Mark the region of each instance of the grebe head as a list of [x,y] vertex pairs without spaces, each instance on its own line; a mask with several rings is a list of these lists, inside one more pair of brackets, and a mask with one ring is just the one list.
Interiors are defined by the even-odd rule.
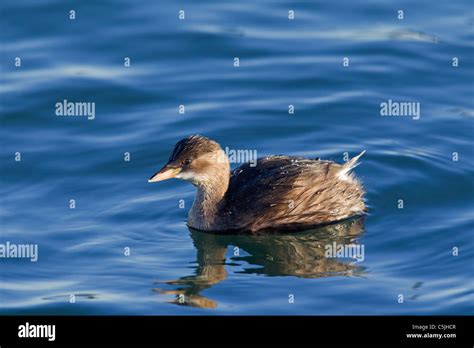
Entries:
[[156,182],[172,178],[176,178],[188,181],[197,186],[206,185],[220,180],[222,175],[229,176],[230,167],[227,157],[219,144],[205,137],[198,135],[193,135],[179,141],[175,146],[166,164],[147,181],[150,182]]

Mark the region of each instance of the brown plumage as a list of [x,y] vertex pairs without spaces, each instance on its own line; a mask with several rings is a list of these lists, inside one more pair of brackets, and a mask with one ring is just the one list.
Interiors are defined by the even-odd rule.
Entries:
[[179,178],[192,182],[197,188],[196,198],[188,216],[188,225],[197,229],[211,231],[246,231],[250,232],[276,230],[299,230],[343,220],[350,217],[365,214],[366,208],[363,200],[364,194],[363,187],[351,172],[364,152],[342,165],[330,161],[284,156],[272,156],[258,159],[256,165],[244,164],[230,173],[230,165],[225,153],[217,143],[205,137],[193,135],[178,142],[175,147],[166,165],[157,173],[150,178],[149,182],[159,181],[171,178]]

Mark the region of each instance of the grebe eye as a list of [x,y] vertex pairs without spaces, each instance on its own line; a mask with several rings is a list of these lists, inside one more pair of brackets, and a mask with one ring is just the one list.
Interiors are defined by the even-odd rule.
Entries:
[[184,165],[189,165],[192,161],[192,160],[188,158],[189,159],[185,159],[183,162]]

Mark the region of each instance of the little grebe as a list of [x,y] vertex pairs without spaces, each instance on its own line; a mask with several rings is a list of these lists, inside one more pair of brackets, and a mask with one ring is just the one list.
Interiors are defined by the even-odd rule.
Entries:
[[351,172],[365,151],[342,165],[329,161],[299,157],[273,156],[258,159],[254,166],[248,163],[244,164],[230,173],[230,166],[228,158],[218,143],[202,136],[193,135],[178,141],[165,166],[150,178],[148,182],[156,182],[172,178],[179,178],[190,182],[198,188],[193,205],[188,216],[188,225],[195,229],[209,231],[242,231],[255,232],[261,230],[300,230],[315,226],[339,221],[353,216],[362,215],[366,212],[363,187]]

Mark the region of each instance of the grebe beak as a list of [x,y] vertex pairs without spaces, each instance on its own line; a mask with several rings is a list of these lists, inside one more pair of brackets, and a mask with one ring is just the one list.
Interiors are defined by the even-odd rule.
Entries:
[[182,168],[169,165],[165,165],[165,166],[152,176],[150,178],[148,181],[150,183],[157,182],[169,179],[174,178],[181,172]]

